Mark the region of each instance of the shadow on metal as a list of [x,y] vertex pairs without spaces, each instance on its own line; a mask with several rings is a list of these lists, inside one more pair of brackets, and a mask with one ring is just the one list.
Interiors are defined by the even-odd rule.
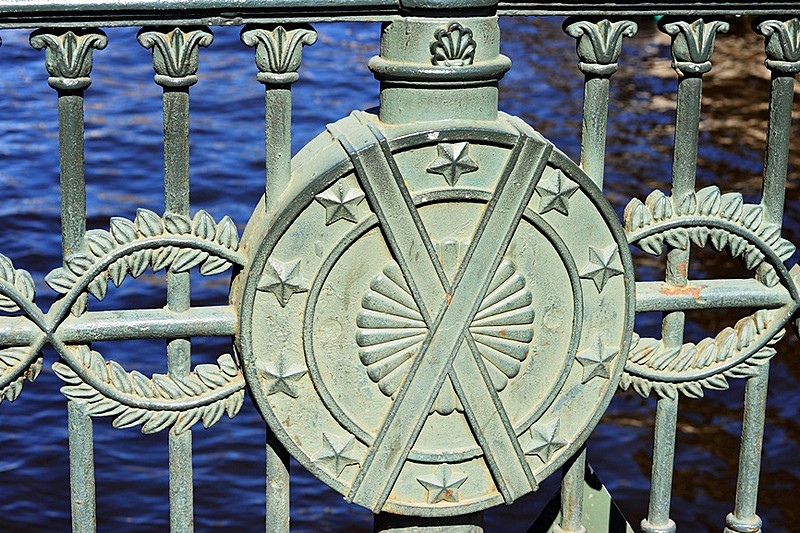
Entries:
[[[634,531],[627,521],[600,479],[587,462],[584,478],[584,485],[582,523],[588,533],[633,533]],[[561,533],[565,531],[558,526],[561,520],[561,492],[559,488],[554,494],[549,502],[537,518],[527,533]]]

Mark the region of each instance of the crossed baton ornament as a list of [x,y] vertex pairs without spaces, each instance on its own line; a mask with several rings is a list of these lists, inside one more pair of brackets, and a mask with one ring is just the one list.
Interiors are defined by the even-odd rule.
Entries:
[[[256,403],[281,442],[304,466],[351,501],[377,512],[444,516],[470,512],[503,502],[508,503],[537,488],[539,480],[560,466],[581,444],[609,401],[622,370],[620,354],[629,341],[630,287],[624,272],[630,259],[618,253],[622,233],[609,225],[615,215],[585,174],[534,131],[514,118],[486,133],[465,129],[437,134],[437,145],[423,131],[387,138],[379,123],[367,114],[356,114],[328,127],[328,145],[315,154],[299,153],[296,169],[315,178],[298,186],[285,211],[273,218],[256,212],[251,224],[265,229],[244,234],[258,251],[250,268],[243,272],[241,356]],[[394,281],[406,294],[406,313],[416,318],[419,342],[391,356],[403,363],[400,383],[386,399],[358,365],[353,296],[365,292],[384,256],[396,267]],[[527,304],[537,307],[536,295],[543,295],[535,326],[531,310],[524,350],[507,373],[511,384],[501,392],[482,343],[470,329],[489,294],[496,290],[498,274],[521,247],[539,250],[515,259],[526,273],[546,250],[564,264],[552,280],[528,281]],[[457,267],[447,271],[428,219],[439,205],[464,203],[478,213],[470,238],[464,240]],[[601,234],[606,246],[572,250],[572,241],[583,243],[585,235],[560,236],[578,217],[569,217],[569,201],[603,205],[586,217],[587,232]],[[621,296],[604,332],[586,331],[583,317]],[[445,385],[453,389],[459,408],[439,413],[433,408]],[[538,244],[511,244],[527,238],[522,228],[541,228],[549,237]],[[533,416],[516,405],[510,413],[505,395],[518,395],[523,407],[528,398],[537,398]],[[450,452],[445,437],[450,431],[455,445],[467,433],[474,451]],[[389,322],[370,325],[399,344],[404,333],[389,333]],[[450,176],[443,170],[442,153],[451,155]],[[553,188],[569,191],[554,204]],[[514,314],[498,304],[500,317]],[[531,331],[541,328],[541,344]],[[465,154],[470,146],[476,159]]]

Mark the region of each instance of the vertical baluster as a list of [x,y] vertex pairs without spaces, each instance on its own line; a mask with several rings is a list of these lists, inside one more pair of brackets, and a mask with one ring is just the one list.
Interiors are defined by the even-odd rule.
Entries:
[[739,459],[739,468],[734,512],[727,515],[725,533],[760,533],[762,522],[756,511],[764,427],[769,373],[769,361],[758,366],[758,372],[755,376],[748,378],[746,383],[743,422]]
[[[266,158],[265,211],[270,212],[276,208],[277,201],[288,185],[291,177],[291,114],[292,108],[291,85],[300,78],[297,72],[301,62],[303,46],[315,44],[318,34],[306,25],[288,29],[282,26],[263,28],[245,27],[241,33],[241,39],[247,46],[255,47],[255,59],[258,70],[257,78],[265,87],[265,116]],[[288,533],[290,516],[289,485],[289,455],[271,431],[267,428],[266,451],[266,475],[267,483],[266,506],[266,532],[271,533]]]
[[[672,37],[673,68],[678,72],[678,84],[672,183],[672,195],[677,206],[695,190],[696,168],[702,88],[702,76],[711,69],[711,57],[717,32],[728,32],[729,25],[721,21],[705,21],[699,18],[691,22],[679,20],[661,19],[661,29]],[[650,502],[648,516],[642,523],[643,533],[671,533],[677,530],[669,516],[678,408],[678,398],[658,398],[655,425],[654,454],[651,479]],[[680,247],[671,248],[667,253],[666,282],[677,287],[688,285],[689,250],[690,244],[687,237]],[[685,316],[681,311],[664,314],[662,336],[666,346],[679,350],[683,343]]]
[[672,480],[678,407],[678,402],[677,398],[659,398],[657,403],[654,436],[654,447],[648,516],[641,524],[643,533],[673,533],[677,530],[675,523],[669,518]]
[[[566,20],[563,26],[565,32],[577,40],[576,46],[579,59],[578,67],[585,76],[581,152],[581,166],[601,189],[603,185],[610,77],[618,70],[618,59],[621,52],[623,36],[633,37],[638,29],[635,22],[572,18]],[[560,524],[555,531],[581,533],[586,531],[582,523],[583,492],[586,463],[586,451],[583,447],[562,470],[563,474],[561,496],[562,519]]]
[[758,30],[765,36],[767,56],[765,64],[771,73],[771,85],[763,191],[761,203],[764,208],[764,216],[767,223],[780,225],[782,221],[787,171],[795,77],[800,68],[800,21],[796,18],[786,21],[769,20],[758,24]]
[[610,77],[618,70],[618,59],[621,52],[623,36],[632,38],[638,29],[636,23],[629,21],[620,21],[568,18],[564,24],[564,32],[577,39],[577,51],[580,61],[578,65],[581,72],[585,75],[581,151],[581,166],[597,185],[602,188],[604,172]]
[[[84,169],[84,91],[92,83],[90,78],[93,49],[103,49],[107,44],[107,37],[100,30],[84,31],[72,31],[38,30],[31,35],[30,42],[33,47],[46,52],[46,67],[50,76],[47,83],[58,92],[60,175],[62,231],[62,254],[65,267],[68,260],[83,251],[86,226],[86,203]],[[93,430],[91,418],[75,403],[68,402],[68,411],[71,501],[73,531],[87,532],[96,530],[95,484],[93,448]],[[75,305],[72,312],[78,315],[85,311],[86,300],[83,296]]]
[[[154,79],[163,89],[164,141],[164,176],[166,212],[188,217],[190,213],[189,137],[189,87],[196,83],[200,46],[208,47],[214,38],[207,28],[182,29],[176,28],[170,31],[144,29],[138,33],[138,41],[145,47],[153,49],[153,64],[156,74]],[[190,429],[176,435],[173,428],[169,433],[170,525],[172,533],[193,531],[192,435]],[[189,273],[167,272],[167,307],[175,311],[186,311],[190,306],[190,282]],[[167,343],[168,371],[169,375],[179,379],[190,372],[190,354],[191,348],[189,339],[174,339]]]
[[[786,182],[795,76],[800,69],[800,21],[796,18],[786,21],[770,20],[761,22],[756,29],[765,36],[767,56],[766,65],[771,72],[771,85],[763,189],[761,202],[766,223],[780,226],[782,222]],[[758,366],[756,375],[748,378],[745,387],[743,424],[740,448],[738,477],[734,512],[727,515],[725,533],[757,533],[761,531],[761,520],[756,513],[769,373],[769,363]]]
[[265,210],[271,211],[288,184],[291,176],[291,112],[292,108],[291,85],[299,79],[297,72],[301,62],[303,45],[313,45],[317,39],[317,34],[311,27],[305,26],[287,29],[284,25],[270,28],[244,28],[241,34],[241,39],[247,46],[255,47],[255,60],[259,71],[256,78],[265,86],[266,181],[265,188]]
[[586,449],[584,445],[562,468],[561,506],[562,514],[560,523],[554,527],[554,533],[585,533],[588,531],[583,524],[583,507],[584,477],[586,466]]

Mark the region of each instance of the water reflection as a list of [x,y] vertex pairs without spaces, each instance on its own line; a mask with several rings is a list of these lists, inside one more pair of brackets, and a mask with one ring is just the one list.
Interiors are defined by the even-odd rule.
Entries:
[[[0,59],[7,67],[0,72],[0,182],[5,200],[0,207],[0,250],[36,277],[41,305],[53,300],[41,281],[48,270],[59,265],[56,98],[46,84],[42,57],[28,46],[26,32],[4,31]],[[95,56],[94,84],[86,100],[89,227],[106,227],[110,216],[133,216],[136,206],[162,211],[161,116],[159,89],[152,81],[149,53],[136,44],[134,29],[109,30],[110,46]],[[252,51],[240,44],[237,28],[216,28],[216,42],[201,54],[201,81],[192,91],[192,200],[195,209],[207,209],[217,220],[226,214],[243,225],[263,188],[263,88],[255,81]],[[626,41],[621,70],[612,79],[606,178],[607,194],[620,213],[631,196],[644,197],[653,188],[669,189],[675,81],[669,62],[668,38],[657,31],[652,20],[642,19],[638,37]],[[0,436],[4,531],[63,531],[69,528],[68,472],[64,400],[49,365],[36,384],[29,384],[18,402],[0,407]],[[714,69],[706,78],[698,182],[741,192],[751,200],[758,197],[769,85],[761,40],[742,21],[718,41]],[[574,159],[578,157],[582,84],[572,39],[560,32],[561,20],[513,18],[503,20],[504,52],[515,64],[502,83],[501,107],[523,117]],[[672,516],[684,531],[719,531],[733,504],[741,414],[742,382],[732,381],[730,391],[709,393],[705,399],[681,401]],[[195,494],[197,531],[261,530],[264,510],[263,422],[249,401],[234,420],[223,420],[211,431],[195,431]],[[367,24],[319,24],[320,42],[305,51],[301,81],[295,86],[294,149],[299,149],[330,122],[378,103],[377,85],[364,65],[377,48],[379,26]],[[126,532],[168,529],[166,435],[144,437],[135,430],[113,430],[107,418],[95,422],[99,529]],[[788,531],[800,517],[790,495],[800,494],[800,417],[797,390],[800,380],[795,341],[782,341],[771,381],[760,505],[766,531]],[[590,442],[589,458],[633,524],[646,514],[654,403],[630,393],[619,393]],[[350,505],[294,464],[292,521],[295,531],[371,531],[370,513]],[[539,493],[487,513],[487,530],[525,531],[556,485],[548,479]],[[127,282],[102,304],[109,307],[163,306],[163,280],[155,277],[148,281]],[[133,368],[157,368],[163,365],[163,347],[149,342],[137,348],[126,343],[106,353]],[[800,243],[797,173],[798,151],[791,154],[786,237]],[[742,275],[724,254],[697,254],[693,277]],[[710,336],[735,321],[729,313],[705,313],[691,324],[690,337]],[[225,279],[196,279],[194,304],[223,301],[228,288]],[[663,262],[637,255],[640,279],[661,279]],[[197,349],[197,361],[213,358],[227,348],[218,341]],[[657,316],[643,316],[637,325],[643,334],[658,334]]]

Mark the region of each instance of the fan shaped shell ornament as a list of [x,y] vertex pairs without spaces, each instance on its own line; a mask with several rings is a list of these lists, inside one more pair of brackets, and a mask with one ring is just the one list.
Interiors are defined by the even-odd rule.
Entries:
[[435,32],[434,36],[435,42],[431,43],[432,65],[442,65],[448,67],[455,67],[473,64],[475,55],[476,45],[472,31],[458,23],[452,23],[445,29],[440,29]]
[[[371,282],[370,289],[363,297],[357,320],[357,340],[360,361],[366,368],[368,376],[386,396],[393,397],[399,389],[428,332],[427,327],[397,264],[392,262]],[[519,274],[512,260],[504,259],[500,265],[469,329],[487,368],[495,389],[501,392],[519,372],[522,364],[528,356],[533,334],[532,326],[535,314],[532,305],[532,296],[526,285],[525,278]],[[433,405],[431,412],[447,415],[455,411],[463,412],[463,408],[448,378]],[[453,255],[452,248],[460,248],[455,253],[460,255],[467,247],[454,241],[449,241],[437,247],[447,273],[451,279],[457,265],[446,260]]]

